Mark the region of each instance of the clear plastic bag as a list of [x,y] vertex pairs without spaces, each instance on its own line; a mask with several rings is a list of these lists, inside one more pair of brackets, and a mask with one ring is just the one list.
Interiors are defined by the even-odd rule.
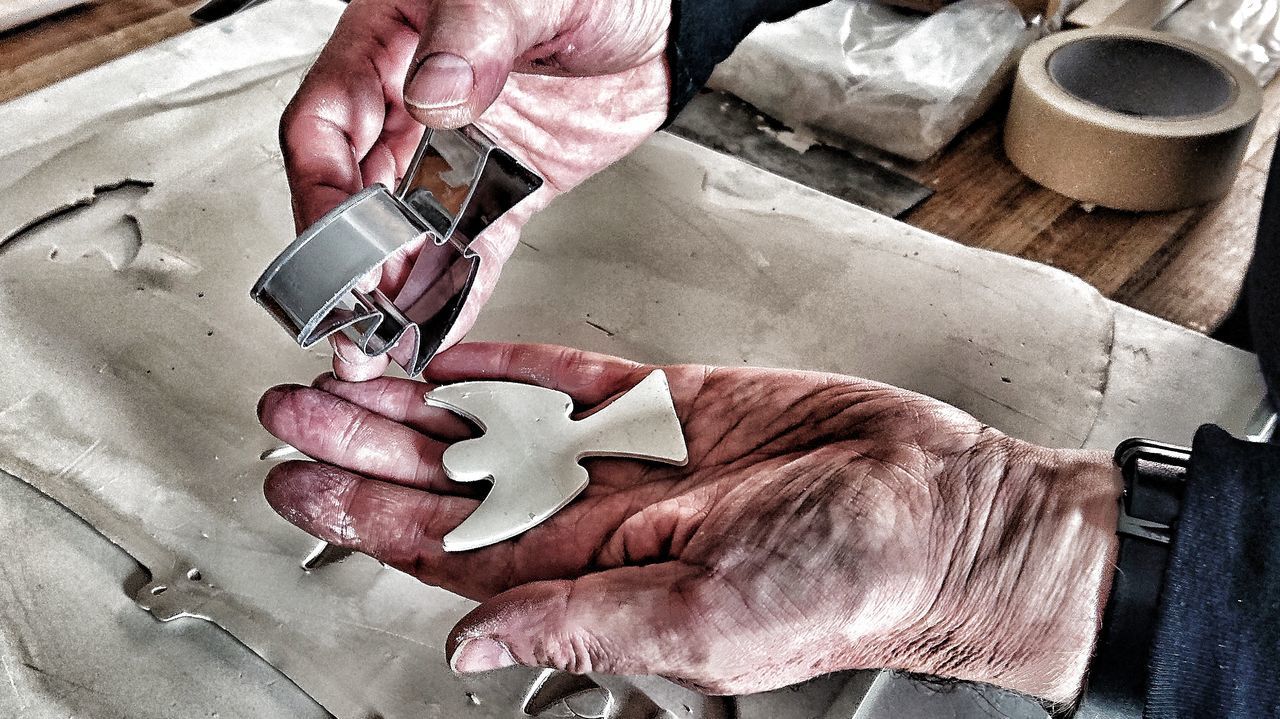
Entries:
[[1020,51],[1040,34],[1007,0],[961,0],[927,16],[854,0],[836,0],[782,22],[760,26],[717,69],[710,82],[713,87],[733,93],[794,128],[809,128],[823,135],[832,133],[914,160],[926,159],[946,145],[960,130],[983,113],[1010,78]]
[[1163,22],[1158,28],[1216,49],[1241,63],[1264,85],[1272,79],[1280,68],[1280,3],[1275,0],[1192,0]]

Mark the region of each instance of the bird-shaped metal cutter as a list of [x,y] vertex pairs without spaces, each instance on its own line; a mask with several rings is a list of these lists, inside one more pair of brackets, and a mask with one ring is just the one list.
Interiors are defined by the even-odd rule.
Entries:
[[492,481],[492,489],[476,510],[443,538],[444,551],[457,552],[480,548],[514,537],[546,520],[577,497],[589,485],[588,471],[578,463],[584,458],[608,456],[649,460],[680,466],[687,464],[687,448],[664,371],[656,370],[625,394],[582,420],[572,420],[573,400],[565,393],[533,385],[494,381],[467,382],[439,387],[426,395],[427,404],[449,410],[477,423],[484,435],[454,444],[444,451],[442,461],[447,477],[458,482]]
[[[339,331],[349,337],[366,356],[390,355],[411,377],[419,374],[438,351],[457,320],[479,273],[481,258],[470,245],[482,231],[542,185],[542,177],[501,148],[480,129],[470,125],[456,130],[427,130],[403,180],[394,192],[377,183],[339,205],[302,233],[265,270],[250,293],[304,349]],[[368,292],[359,289],[360,281],[407,245],[425,237],[423,248],[394,300],[376,289]]]

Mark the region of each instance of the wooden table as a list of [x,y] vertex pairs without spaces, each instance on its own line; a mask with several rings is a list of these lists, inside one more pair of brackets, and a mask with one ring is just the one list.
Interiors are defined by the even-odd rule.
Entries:
[[1028,181],[1004,156],[1000,131],[1007,104],[999,104],[938,156],[906,172],[935,190],[935,195],[902,219],[914,225],[961,242],[1042,262],[1075,273],[1112,299],[1203,333],[1214,329],[1233,306],[1251,255],[1268,169],[1280,123],[1280,83],[1272,82],[1265,90],[1263,111],[1246,154],[1246,161],[1229,195],[1217,203],[1176,212],[1136,213],[1102,209],[1087,211],[1077,202]]
[[[1068,198],[1035,185],[1017,172],[1004,156],[999,140],[1003,106],[996,107],[933,160],[908,168],[907,173],[936,189],[936,194],[904,218],[909,223],[960,242],[1044,262],[1080,276],[1113,299],[1201,332],[1210,331],[1232,307],[1251,252],[1268,164],[1280,122],[1280,83],[1272,83],[1265,94],[1264,110],[1242,170],[1229,197],[1214,205],[1176,212],[1139,214],[1097,209],[1090,213]],[[21,95],[191,28],[188,13],[202,3],[182,0],[101,0],[0,36],[0,101]]]

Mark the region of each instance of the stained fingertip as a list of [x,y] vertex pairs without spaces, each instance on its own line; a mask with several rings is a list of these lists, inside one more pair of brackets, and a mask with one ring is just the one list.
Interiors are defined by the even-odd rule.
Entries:
[[257,415],[260,422],[265,426],[278,412],[282,404],[291,396],[292,392],[302,387],[299,385],[286,384],[272,387],[264,392],[257,405]]
[[272,469],[264,484],[264,495],[272,508],[286,520],[315,537],[340,547],[360,551],[403,571],[412,571],[424,582],[438,584],[449,579],[447,573],[441,573],[444,560],[442,538],[478,506],[477,500],[446,496],[363,477],[320,462],[286,462]]
[[295,460],[281,463],[270,469],[264,483],[264,496],[269,505],[283,518],[312,535],[330,542],[345,541],[349,539],[341,530],[343,513],[343,498],[358,478],[321,463]]
[[297,441],[300,435],[300,431],[312,426],[317,421],[316,411],[331,405],[331,397],[321,391],[300,385],[283,385],[267,391],[259,404],[259,421],[266,430],[278,439],[291,444]]
[[287,461],[276,464],[269,469],[264,482],[263,492],[268,504],[279,513],[283,514],[285,509],[292,509],[295,504],[298,493],[295,488],[296,482],[296,472],[295,461]]

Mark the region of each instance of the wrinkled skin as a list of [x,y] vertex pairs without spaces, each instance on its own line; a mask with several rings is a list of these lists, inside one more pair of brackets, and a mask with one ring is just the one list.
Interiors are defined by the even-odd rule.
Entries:
[[[380,182],[392,188],[403,174],[426,124],[436,128],[457,127],[474,121],[506,149],[540,172],[547,182],[541,190],[490,227],[472,246],[484,258],[473,294],[445,346],[457,341],[470,327],[493,290],[503,263],[512,254],[525,221],[552,199],[633,150],[663,122],[667,111],[669,80],[664,54],[671,13],[669,0],[637,0],[603,3],[586,0],[354,0],[285,112],[281,124],[281,141],[299,231],[366,186]],[[353,381],[380,376],[387,366],[387,358],[366,358],[346,338],[338,338],[334,368],[338,376]],[[395,298],[421,245],[414,245],[385,264],[381,276],[367,280]]]
[[[269,390],[260,406],[261,420],[273,434],[320,461],[283,463],[272,470],[264,487],[269,503],[286,518],[319,538],[364,552],[421,580],[483,602],[454,628],[448,646],[455,671],[479,671],[517,663],[585,672],[664,675],[711,692],[740,693],[776,688],[837,669],[887,667],[995,684],[1055,701],[1067,701],[1078,689],[1096,630],[1112,552],[1119,481],[1107,458],[1093,452],[1049,450],[1008,438],[946,404],[907,391],[844,376],[769,369],[676,366],[665,368],[689,447],[689,464],[681,468],[623,459],[587,460],[592,483],[579,498],[543,524],[512,540],[469,553],[445,554],[441,539],[478,505],[474,485],[453,483],[444,477],[439,458],[447,444],[471,434],[461,420],[422,401],[431,384],[388,378],[357,384],[322,376],[312,388],[292,386]],[[629,390],[652,369],[618,359],[547,346],[461,345],[437,358],[427,373],[433,383],[489,378],[532,383],[566,391],[584,411]]]
[[[259,409],[267,429],[320,461],[278,465],[267,478],[266,497],[282,515],[323,540],[360,550],[431,583],[483,602],[453,631],[447,648],[456,671],[480,671],[517,663],[580,671],[659,674],[712,691],[738,693],[774,688],[837,669],[887,667],[987,682],[1063,702],[1078,689],[1098,622],[1113,546],[1118,479],[1100,455],[1046,450],[1010,439],[941,402],[849,377],[763,369],[666,368],[691,452],[688,467],[674,468],[627,460],[590,460],[591,483],[582,496],[544,524],[511,541],[465,554],[443,554],[440,539],[478,505],[476,489],[446,480],[439,459],[447,443],[470,435],[465,423],[422,402],[430,384],[378,377],[387,366],[338,341],[335,374],[313,386],[268,391]],[[421,134],[420,121],[438,129],[475,122],[546,178],[546,187],[491,227],[474,245],[485,260],[475,292],[448,344],[469,329],[528,218],[554,197],[632,150],[663,122],[670,86],[663,56],[670,19],[670,0],[355,0],[284,115],[281,136],[299,229],[370,183],[396,184]],[[437,358],[426,378],[434,383],[483,378],[529,382],[564,390],[586,411],[632,387],[651,369],[616,359],[549,347],[462,346]],[[417,248],[411,248],[369,280],[393,297],[403,283]]]

